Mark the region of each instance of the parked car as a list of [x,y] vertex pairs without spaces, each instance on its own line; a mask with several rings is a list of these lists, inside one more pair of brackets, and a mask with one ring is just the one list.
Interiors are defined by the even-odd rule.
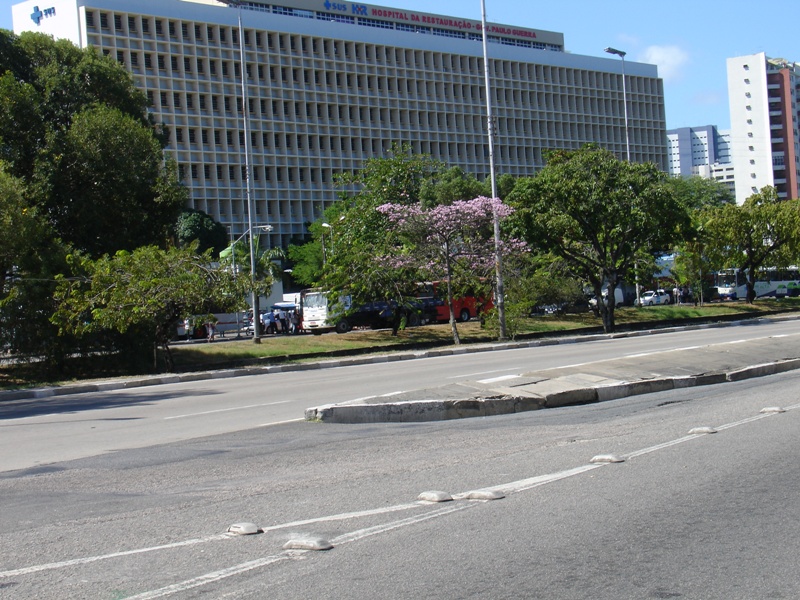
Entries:
[[670,304],[671,298],[670,294],[662,289],[651,291],[647,291],[642,294],[640,302],[641,306],[665,305]]
[[[616,287],[614,293],[614,302],[617,307],[624,305],[625,301],[624,295],[622,289]],[[591,310],[597,310],[597,298],[596,296],[589,299],[589,305]],[[608,304],[608,295],[609,293],[608,288],[604,288],[602,292],[603,304],[607,306]]]

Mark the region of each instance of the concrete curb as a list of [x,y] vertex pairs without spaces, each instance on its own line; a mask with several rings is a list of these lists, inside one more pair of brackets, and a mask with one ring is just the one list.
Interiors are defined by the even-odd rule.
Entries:
[[712,385],[781,373],[800,368],[800,358],[751,366],[729,372],[662,378],[585,387],[564,388],[550,393],[522,395],[505,394],[493,395],[488,390],[485,396],[459,399],[435,400],[422,400],[387,403],[327,405],[306,409],[305,420],[331,423],[352,424],[408,422],[427,422],[463,418],[493,416],[536,410],[594,403],[651,393],[698,386]]
[[745,319],[736,321],[691,325],[608,334],[579,335],[561,338],[551,338],[523,341],[501,342],[418,351],[403,352],[362,357],[356,357],[305,363],[264,366],[254,366],[231,369],[138,377],[126,379],[79,383],[53,387],[6,391],[0,391],[0,402],[27,399],[41,399],[57,396],[108,391],[158,385],[192,382],[203,380],[332,368],[338,367],[380,363],[504,350],[589,342],[600,340],[642,336],[710,328],[727,327],[762,321],[797,320],[800,316],[788,315],[771,318]]

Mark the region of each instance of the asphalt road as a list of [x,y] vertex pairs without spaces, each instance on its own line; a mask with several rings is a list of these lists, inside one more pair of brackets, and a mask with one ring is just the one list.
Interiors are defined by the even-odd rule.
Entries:
[[[800,549],[800,521],[796,517],[799,372],[755,380],[634,397],[600,404],[488,418],[437,423],[353,426],[291,423],[265,431],[258,429],[52,464],[45,468],[1,474],[0,549],[0,590],[4,598],[242,598],[576,598],[597,599],[656,598],[739,599],[800,597],[795,557]],[[323,552],[282,549],[287,541],[329,541],[334,548]],[[253,522],[265,533],[233,538],[222,534],[231,523]],[[418,493],[439,489],[457,498],[450,503],[417,503]],[[494,500],[467,500],[464,493],[487,489],[506,497]],[[612,454],[624,463],[591,463],[593,457]],[[717,434],[689,434],[694,427],[715,427]],[[762,408],[782,406],[787,412],[763,414]]]
[[42,466],[57,461],[83,458],[120,450],[138,448],[255,428],[267,428],[302,419],[306,408],[368,397],[382,397],[463,380],[490,379],[536,370],[679,350],[700,345],[737,343],[746,340],[800,334],[800,320],[736,327],[729,327],[562,345],[451,356],[427,359],[201,381],[0,403],[0,472]]

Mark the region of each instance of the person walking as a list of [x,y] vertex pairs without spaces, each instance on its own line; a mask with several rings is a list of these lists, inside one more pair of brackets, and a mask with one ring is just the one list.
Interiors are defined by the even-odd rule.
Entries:
[[281,329],[283,334],[288,334],[289,332],[288,325],[288,321],[286,312],[282,307],[278,309],[278,319],[281,324]]

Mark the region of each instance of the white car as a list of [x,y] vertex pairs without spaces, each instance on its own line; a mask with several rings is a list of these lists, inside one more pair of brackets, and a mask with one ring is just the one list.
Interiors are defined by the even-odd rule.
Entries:
[[665,305],[670,303],[670,294],[663,290],[647,291],[641,296],[640,304],[642,306]]

